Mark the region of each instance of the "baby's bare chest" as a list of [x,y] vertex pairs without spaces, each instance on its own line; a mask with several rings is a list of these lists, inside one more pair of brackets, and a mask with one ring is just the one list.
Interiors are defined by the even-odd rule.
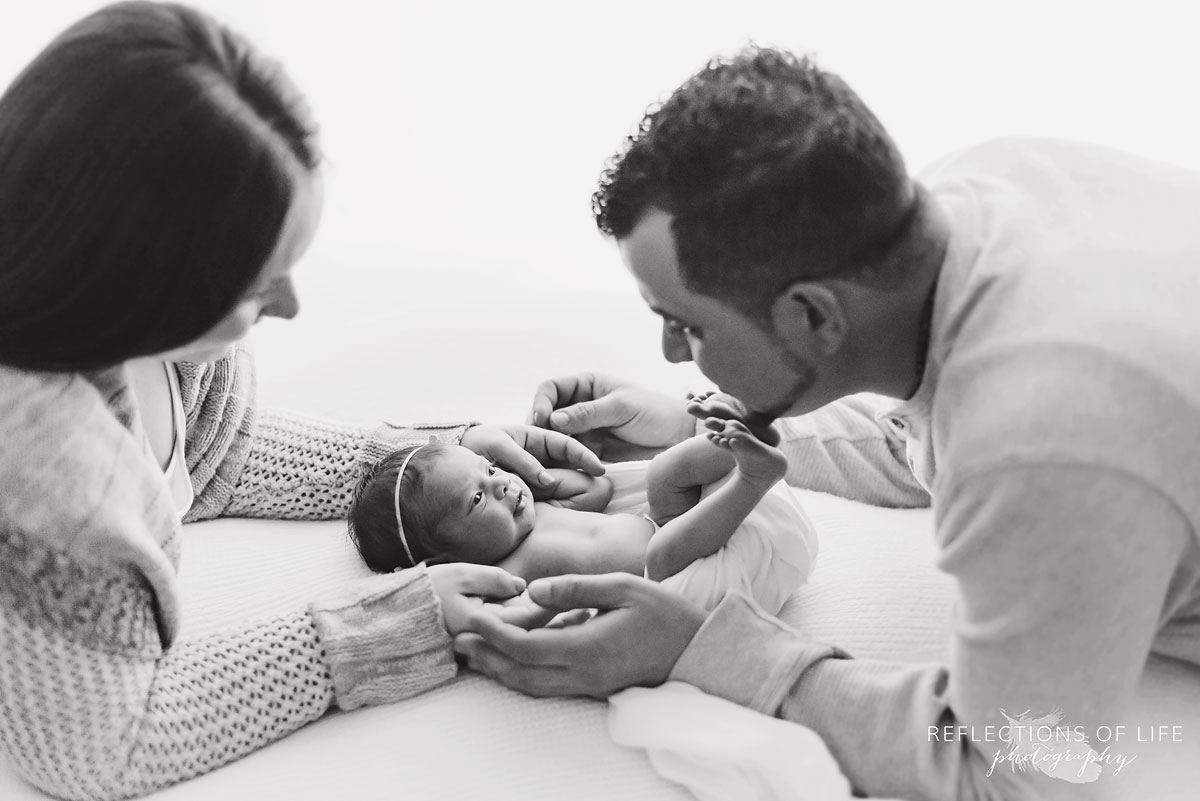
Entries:
[[499,565],[505,569],[528,580],[553,575],[572,573],[592,574],[614,572],[627,572],[640,575],[644,572],[646,547],[654,531],[653,523],[639,516],[627,514],[604,514],[561,509],[539,503],[537,521],[531,533],[517,550]]

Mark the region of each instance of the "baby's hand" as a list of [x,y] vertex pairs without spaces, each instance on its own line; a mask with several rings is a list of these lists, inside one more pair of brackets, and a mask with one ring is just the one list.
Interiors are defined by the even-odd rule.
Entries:
[[555,483],[549,491],[541,491],[542,500],[552,505],[574,510],[600,512],[606,508],[613,495],[613,488],[611,480],[604,476],[591,476],[576,470],[548,468],[547,472],[555,479]]
[[715,391],[711,391],[695,395],[688,393],[687,411],[694,416],[707,422],[710,417],[725,421],[739,421],[761,442],[772,447],[778,446],[782,438],[772,424],[773,420],[769,417],[749,410],[742,402],[732,395]]
[[741,421],[710,417],[704,421],[709,441],[733,453],[739,474],[751,483],[764,486],[772,485],[785,476],[787,465],[786,457],[779,449],[762,441]]

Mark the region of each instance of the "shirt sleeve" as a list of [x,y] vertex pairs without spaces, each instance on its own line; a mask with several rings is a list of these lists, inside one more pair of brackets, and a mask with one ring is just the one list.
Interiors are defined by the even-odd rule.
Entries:
[[283,410],[257,408],[253,359],[245,345],[238,344],[223,358],[209,364],[177,363],[187,423],[186,459],[196,498],[184,521],[191,522],[224,516],[311,520],[345,517],[357,482],[365,468],[396,448],[427,442],[431,436],[456,445],[472,422],[452,423],[355,425],[322,420]]
[[782,432],[781,449],[788,458],[788,469],[785,479],[792,486],[824,492],[879,506],[911,508],[929,506],[930,497],[916,479],[907,463],[905,441],[877,417],[895,405],[897,401],[864,393],[833,402],[809,414],[776,421]]
[[941,549],[940,567],[956,578],[959,590],[954,616],[950,665],[922,665],[851,659],[837,649],[804,642],[786,626],[765,616],[743,597],[728,596],[704,624],[678,662],[670,676],[766,713],[801,723],[821,735],[856,790],[871,795],[933,800],[1087,798],[1087,786],[1002,764],[991,771],[997,752],[1008,753],[1008,744],[998,740],[1001,727],[1029,709],[1034,717],[1062,709],[1062,726],[1080,726],[1093,745],[1095,727],[1113,725],[1132,695],[1172,592],[1172,581],[1191,533],[1186,519],[1168,499],[1135,479],[1104,469],[1058,465],[993,470],[964,480],[948,490],[936,531]]
[[150,591],[137,577],[75,564],[56,553],[38,551],[31,541],[0,538],[0,749],[20,775],[49,794],[66,799],[114,799],[138,796],[213,770],[262,747],[323,716],[334,703],[344,709],[399,700],[438,685],[456,675],[456,667],[437,596],[424,568],[361,580],[339,597],[281,616],[161,649]]

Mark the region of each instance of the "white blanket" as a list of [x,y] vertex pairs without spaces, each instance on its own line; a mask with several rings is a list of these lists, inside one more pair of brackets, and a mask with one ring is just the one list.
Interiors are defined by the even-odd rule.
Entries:
[[[607,732],[605,703],[578,699],[532,700],[472,674],[403,703],[329,716],[274,745],[216,772],[153,795],[156,801],[281,798],[299,801],[333,798],[521,801],[637,799],[641,801],[686,801],[694,796],[656,773],[644,752],[617,746]],[[952,586],[934,567],[930,512],[877,509],[814,493],[796,493],[816,525],[822,542],[815,572],[780,614],[811,638],[840,644],[856,656],[923,661],[944,657]],[[183,637],[198,637],[215,632],[232,622],[277,614],[366,571],[349,546],[342,524],[220,520],[186,527],[182,577],[185,609]],[[1122,782],[1107,785],[1121,798],[1191,798],[1200,782],[1200,770],[1181,778],[1182,754],[1194,754],[1200,731],[1200,677],[1182,668],[1152,664],[1139,696],[1139,715],[1185,725],[1183,749],[1147,748],[1141,763],[1132,764]],[[41,801],[45,798],[12,775],[0,757],[0,800]]]

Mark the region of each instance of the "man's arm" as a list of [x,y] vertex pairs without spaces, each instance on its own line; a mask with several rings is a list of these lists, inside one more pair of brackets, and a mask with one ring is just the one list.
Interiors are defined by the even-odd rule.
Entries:
[[907,462],[905,439],[875,416],[894,407],[896,401],[875,395],[861,394],[846,397],[801,417],[782,418],[776,422],[784,438],[779,447],[787,457],[789,466],[785,479],[789,485],[828,493],[878,506],[910,508],[930,506],[929,495],[916,480]]
[[[1026,710],[1045,715],[1058,706],[1065,715],[1061,725],[1082,726],[1089,736],[1097,725],[1111,725],[1132,694],[1155,635],[1174,571],[1191,532],[1187,522],[1169,500],[1133,479],[1110,471],[1070,465],[998,469],[947,488],[947,502],[939,511],[940,567],[956,577],[961,593],[955,610],[953,660],[948,668],[828,657],[839,655],[806,642],[738,596],[727,597],[701,628],[672,670],[671,676],[761,711],[807,725],[821,735],[856,789],[868,794],[920,799],[1087,798],[1087,787],[1001,764],[988,776],[997,752],[1008,753],[1007,743],[997,741],[999,727]],[[975,727],[976,738],[943,734],[948,726]],[[997,727],[991,742],[984,742],[988,725]]]

